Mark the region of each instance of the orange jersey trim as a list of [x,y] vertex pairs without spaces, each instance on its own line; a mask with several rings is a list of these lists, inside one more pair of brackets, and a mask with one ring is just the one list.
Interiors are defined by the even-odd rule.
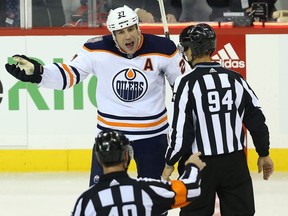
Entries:
[[[151,53],[141,54],[138,56],[149,56],[153,55],[157,56],[161,56],[170,58],[174,56],[179,51],[175,51],[172,55],[168,55],[159,53]],[[87,47],[83,46],[83,50],[84,49],[89,52],[100,52],[107,53],[117,56],[121,56],[113,52],[107,50],[103,50],[99,49],[95,50],[88,49]]]
[[101,49],[93,50],[86,48],[88,47],[83,46],[83,50],[84,49],[89,52],[102,52],[112,54],[116,56],[121,56],[113,52],[107,50]]
[[173,54],[169,55],[168,54],[156,53],[151,53],[141,54],[138,56],[149,56],[153,55],[166,57],[170,58],[174,56],[178,53],[178,50],[176,50]]
[[61,66],[62,64],[62,66],[68,74],[70,79],[69,89],[71,86],[73,86],[73,79],[74,81],[73,77],[74,77],[72,73],[68,67],[67,65],[62,63]]
[[149,123],[123,123],[117,122],[107,121],[103,118],[98,115],[97,119],[101,122],[107,125],[117,127],[133,127],[144,128],[156,126],[166,121],[167,121],[168,118],[167,115],[162,118],[159,120],[155,122]]
[[[170,58],[174,56],[178,53],[178,49],[176,49],[176,51],[172,54],[171,55],[159,53],[151,53],[141,54],[138,56],[151,56],[151,55],[167,57]],[[101,49],[93,50],[89,49],[83,45],[82,48],[89,52],[102,52],[111,54],[117,56],[121,56],[113,52],[106,50]],[[139,47],[138,45],[137,52],[142,47],[144,42],[144,38],[143,35],[140,35],[141,39],[140,40]],[[122,52],[126,53],[122,50],[121,48]]]

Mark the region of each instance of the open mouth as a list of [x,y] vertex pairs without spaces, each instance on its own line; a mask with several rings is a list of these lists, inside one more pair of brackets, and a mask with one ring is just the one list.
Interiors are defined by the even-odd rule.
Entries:
[[126,43],[125,46],[130,50],[132,50],[134,47],[134,42],[129,42],[131,43]]

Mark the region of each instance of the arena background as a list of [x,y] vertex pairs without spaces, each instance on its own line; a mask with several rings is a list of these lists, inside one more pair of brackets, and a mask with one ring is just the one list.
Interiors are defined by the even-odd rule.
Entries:
[[[0,172],[25,172],[86,171],[90,170],[91,156],[91,150],[94,141],[96,122],[96,109],[95,90],[97,83],[97,79],[91,76],[82,83],[68,90],[61,91],[39,88],[35,85],[20,82],[7,73],[4,66],[6,62],[11,62],[12,54],[24,54],[30,57],[36,58],[44,64],[55,62],[60,62],[71,59],[88,38],[108,33],[105,28],[88,29],[82,28],[57,28],[53,29],[38,29],[24,30],[8,29],[0,32],[0,43],[1,51],[0,66]],[[236,70],[245,76],[259,98],[270,128],[271,138],[271,155],[274,161],[276,171],[288,171],[288,149],[286,143],[288,139],[288,118],[286,114],[288,107],[288,84],[287,61],[288,39],[288,27],[270,26],[260,26],[235,28],[227,26],[215,27],[218,37],[217,49],[212,57],[214,61],[219,61],[225,66]],[[256,171],[256,163],[257,157],[249,135],[247,153],[249,166],[252,171]],[[179,24],[169,26],[171,39],[178,45],[178,34],[184,26]],[[141,26],[142,31],[162,35],[163,31],[161,25]],[[169,110],[171,91],[167,86],[167,105]],[[130,170],[136,170],[133,162]]]

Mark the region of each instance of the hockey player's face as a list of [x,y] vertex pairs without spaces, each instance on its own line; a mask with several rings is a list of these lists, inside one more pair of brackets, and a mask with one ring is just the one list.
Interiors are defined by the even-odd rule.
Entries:
[[122,49],[125,53],[130,54],[134,54],[136,51],[138,47],[138,44],[139,32],[136,25],[132,25],[134,26],[127,27],[122,29],[115,32],[115,35],[116,41],[120,49]]

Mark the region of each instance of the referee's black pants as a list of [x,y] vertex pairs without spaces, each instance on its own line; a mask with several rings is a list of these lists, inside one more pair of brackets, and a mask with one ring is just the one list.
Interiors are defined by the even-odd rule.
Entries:
[[255,214],[255,209],[253,189],[252,182],[244,151],[240,151],[229,154],[216,156],[200,157],[206,163],[206,167],[202,170],[201,193],[200,197],[195,198],[188,206],[181,208],[180,216],[212,216],[215,209],[215,198],[217,193],[219,199],[220,205],[221,216],[251,216]]

